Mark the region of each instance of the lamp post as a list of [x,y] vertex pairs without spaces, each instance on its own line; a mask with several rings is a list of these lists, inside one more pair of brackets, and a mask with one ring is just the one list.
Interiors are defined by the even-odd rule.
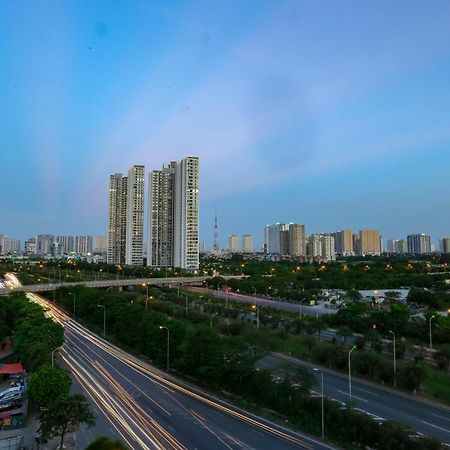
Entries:
[[75,319],[76,305],[76,295],[74,293],[70,292],[69,293],[68,295],[72,295],[73,297],[73,316]]
[[147,310],[148,304],[148,300],[152,300],[153,298],[153,296],[149,296],[151,297],[147,297],[145,303],[145,307]]
[[102,308],[103,308],[103,335],[105,338],[106,334],[106,307],[102,305],[98,305],[97,303],[97,307]]
[[349,383],[349,399],[351,402],[352,398],[352,393],[351,374],[351,354],[356,348],[356,346],[353,346],[350,350],[348,354],[348,365]]
[[303,298],[299,303],[299,316],[300,320],[302,316],[302,303],[307,299]]
[[253,287],[251,287],[254,292],[254,296],[256,297],[256,288],[252,286]]
[[256,304],[252,305],[252,310],[253,308],[256,312],[257,325],[257,329],[259,329],[259,325],[260,321],[259,320],[259,309],[257,304],[255,303]]
[[326,437],[325,436],[325,432],[324,415],[324,393],[323,389],[324,387],[323,374],[323,370],[318,368],[313,368],[314,371],[322,373],[321,374],[321,420],[322,434],[322,438]]
[[210,318],[210,328],[213,328],[213,318],[218,315],[217,311],[216,313],[212,314]]
[[185,295],[185,314],[187,318],[188,315],[188,297],[186,293]]
[[64,346],[59,346],[55,348],[54,348],[51,353],[51,362],[53,368],[54,366],[54,353],[58,350],[62,348]]
[[396,389],[396,338],[395,333],[391,330],[389,330],[389,333],[392,334],[393,338],[393,362],[394,380],[394,386]]
[[435,318],[435,317],[436,316],[432,315],[429,320],[429,346],[431,351],[432,349],[432,326],[431,322],[433,321],[431,320]]
[[166,360],[166,371],[169,372],[169,358],[170,332],[168,327],[163,326],[159,326],[159,329],[165,329],[167,332],[167,341]]

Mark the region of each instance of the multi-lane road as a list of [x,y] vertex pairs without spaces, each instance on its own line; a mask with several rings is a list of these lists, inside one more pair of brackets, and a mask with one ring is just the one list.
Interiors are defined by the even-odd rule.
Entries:
[[[45,307],[48,314],[65,327],[65,345],[59,354],[89,398],[102,421],[108,420],[112,431],[133,449],[215,449],[263,450],[318,449],[329,449],[333,447],[289,430],[248,413],[187,385],[132,356],[95,335],[71,319],[54,305],[39,295],[30,292],[29,298]],[[91,435],[81,432],[77,440],[82,449]]]
[[[356,402],[357,408],[369,414],[377,421],[394,420],[410,426],[418,432],[428,436],[433,436],[450,446],[450,408],[430,402],[367,382],[352,377],[352,399]],[[271,370],[274,374],[283,377],[286,371],[290,371],[300,365],[307,368],[316,378],[316,395],[320,390],[320,376],[318,372],[312,370],[315,366],[281,354],[272,354],[266,356],[258,362],[258,367]],[[328,397],[343,403],[347,402],[349,398],[349,381],[348,377],[330,370],[323,369],[324,389],[324,394]]]

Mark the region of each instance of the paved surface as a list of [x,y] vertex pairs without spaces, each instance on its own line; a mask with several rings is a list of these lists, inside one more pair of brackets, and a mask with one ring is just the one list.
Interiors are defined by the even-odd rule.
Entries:
[[[133,449],[180,449],[216,450],[225,449],[254,450],[328,449],[332,447],[247,413],[188,386],[102,340],[75,322],[48,301],[38,295],[30,293],[29,298],[45,307],[50,315],[65,326],[66,343],[59,356],[71,370],[79,385],[91,400],[99,420],[100,434],[113,434],[122,439]],[[77,434],[77,446],[82,449],[94,436],[94,430],[83,430]]]
[[[450,445],[450,408],[415,398],[415,397],[377,386],[371,383],[365,382],[352,377],[352,399],[356,401],[357,407],[380,421],[385,420],[394,420],[408,425],[418,432],[428,436],[433,436]],[[295,370],[296,366],[306,367],[316,378],[315,394],[320,393],[320,372],[313,371],[314,366],[299,360],[283,355],[273,354],[265,357],[258,362],[258,367],[269,369],[279,376],[283,376],[288,371]],[[324,379],[324,395],[344,403],[349,400],[349,382],[348,377],[341,374],[323,369]]]

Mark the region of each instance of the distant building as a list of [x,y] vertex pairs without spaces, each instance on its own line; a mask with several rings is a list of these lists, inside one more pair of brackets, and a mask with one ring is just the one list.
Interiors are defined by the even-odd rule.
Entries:
[[311,234],[308,239],[307,249],[307,253],[309,257],[316,259],[322,257],[322,246],[320,238],[321,234]]
[[431,253],[431,236],[423,233],[419,234],[412,234],[407,236],[407,241],[408,253]]
[[34,236],[33,238],[29,238],[24,244],[24,252],[28,255],[35,255],[36,253],[36,239]]
[[238,235],[229,235],[228,240],[228,252],[231,253],[236,253],[240,252],[241,248],[240,247],[240,239]]
[[93,251],[93,240],[92,236],[76,236],[75,239],[75,251],[77,255],[80,255],[84,256],[88,255],[92,255]]
[[205,253],[205,244],[203,243],[199,243],[198,248],[199,246],[199,253]]
[[107,253],[108,241],[107,236],[96,236],[95,239],[94,249],[94,253],[99,254],[105,254]]
[[353,239],[353,235],[351,230],[343,230],[332,233],[335,241],[335,252],[340,255],[344,256],[353,255],[355,251]]
[[335,240],[334,236],[328,234],[324,234],[320,236],[321,250],[323,260],[328,261],[334,261],[336,253],[335,252]]
[[296,256],[297,257],[306,255],[306,246],[305,225],[300,224],[290,223],[288,231],[289,234],[288,239],[288,254],[292,256]]
[[440,239],[440,251],[443,253],[450,253],[450,237],[444,237]]
[[6,253],[5,252],[5,240],[7,239],[6,235],[0,234],[0,254]]
[[379,231],[374,229],[368,229],[359,231],[358,247],[358,253],[362,255],[379,255],[382,253],[381,238]]
[[286,244],[286,234],[281,234],[285,231],[289,231],[289,225],[285,223],[278,223],[274,224],[265,226],[265,242],[266,252],[270,254],[287,254],[288,240]]
[[54,239],[59,245],[59,252],[61,252],[61,254],[68,254],[73,253],[75,249],[74,246],[74,237],[72,236],[58,236]]
[[7,238],[5,235],[3,242],[3,248],[1,252],[0,250],[0,253],[9,254],[16,254],[20,253],[21,249],[21,244],[20,240]]
[[254,251],[253,240],[253,236],[251,235],[243,235],[242,238],[242,247],[243,253],[253,253]]
[[50,255],[52,253],[52,249],[54,238],[52,235],[46,234],[42,234],[44,235],[40,235],[36,236],[36,254],[42,256],[46,255]]
[[407,245],[407,241],[404,239],[391,239],[387,240],[387,253],[393,253],[400,254],[407,253],[408,251]]

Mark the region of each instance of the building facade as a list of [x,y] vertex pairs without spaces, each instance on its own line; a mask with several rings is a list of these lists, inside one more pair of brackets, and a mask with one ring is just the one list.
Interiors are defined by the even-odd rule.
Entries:
[[254,252],[253,237],[252,235],[243,235],[242,238],[242,247],[243,253],[252,253]]
[[299,257],[306,255],[306,246],[305,225],[300,224],[290,223],[289,226],[289,233],[288,240],[289,238],[288,248],[288,254],[292,256]]
[[231,253],[237,253],[241,251],[240,242],[240,237],[237,235],[230,235],[228,238],[228,252]]
[[431,244],[431,236],[423,233],[418,234],[412,234],[407,236],[407,241],[408,253],[429,253],[432,251]]
[[353,255],[355,251],[353,243],[353,235],[352,231],[347,229],[348,230],[343,230],[332,233],[335,241],[335,252],[340,255],[344,256],[348,256]]
[[375,229],[359,230],[358,248],[359,246],[358,253],[362,255],[379,255],[382,253],[381,238],[379,231]]
[[93,252],[93,240],[92,236],[76,236],[75,239],[75,253],[78,255],[91,255]]
[[444,237],[439,240],[440,244],[440,251],[443,253],[450,253],[450,237]]

